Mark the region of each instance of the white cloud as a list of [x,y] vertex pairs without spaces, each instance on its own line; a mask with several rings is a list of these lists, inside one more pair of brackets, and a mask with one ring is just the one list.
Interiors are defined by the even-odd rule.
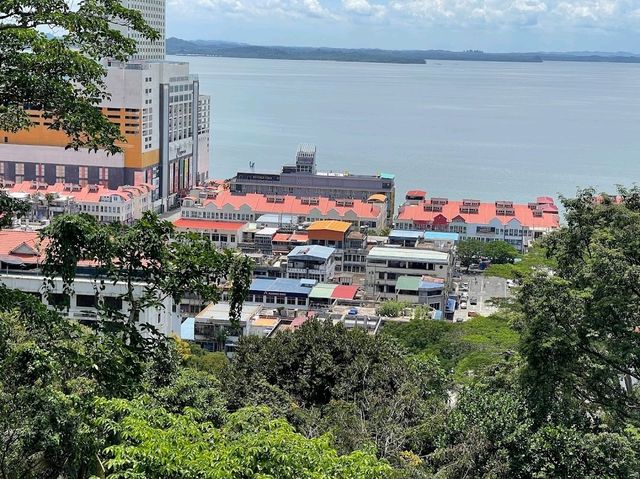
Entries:
[[235,17],[283,17],[324,19],[329,22],[358,22],[362,19],[408,22],[417,26],[431,27],[484,29],[534,27],[560,31],[566,28],[598,28],[604,30],[624,30],[635,31],[640,29],[640,0],[375,0],[376,4],[370,0],[331,0],[168,0],[169,6],[175,10],[199,16],[205,11],[212,15],[227,15]]
[[365,0],[342,0],[343,7],[346,12],[363,16],[369,16],[379,18],[381,18],[385,16],[387,12],[386,6],[379,4],[372,4]]

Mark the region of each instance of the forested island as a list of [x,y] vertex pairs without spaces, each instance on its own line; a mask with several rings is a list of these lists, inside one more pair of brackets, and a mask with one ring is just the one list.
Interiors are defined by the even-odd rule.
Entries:
[[469,50],[458,52],[443,50],[395,50],[278,46],[262,46],[231,42],[198,40],[189,41],[171,37],[167,39],[167,53],[174,55],[188,55],[267,59],[300,60],[312,60],[412,64],[422,64],[430,60],[521,62],[536,63],[547,61],[596,62],[633,63],[640,63],[640,55],[624,52],[614,53],[592,52],[565,52],[493,53],[476,50]]

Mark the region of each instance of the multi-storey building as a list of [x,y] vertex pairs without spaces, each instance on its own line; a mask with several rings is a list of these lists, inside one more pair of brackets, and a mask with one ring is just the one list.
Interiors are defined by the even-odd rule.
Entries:
[[279,228],[294,227],[299,224],[321,220],[336,220],[345,221],[358,226],[366,226],[372,228],[381,228],[385,226],[388,206],[386,199],[382,194],[366,200],[358,200],[348,199],[336,200],[325,197],[309,197],[299,198],[293,195],[270,195],[258,193],[250,193],[243,195],[237,195],[225,190],[201,191],[202,199],[194,196],[185,197],[182,204],[182,216],[186,218],[196,218],[241,221],[259,221],[261,216],[269,215]]
[[[417,247],[408,248],[387,246],[381,247],[376,246],[371,249],[366,259],[367,284],[366,284],[367,292],[377,299],[397,299],[398,280],[402,277],[414,277],[421,278],[426,275],[444,280],[445,288],[450,284],[452,274],[454,257],[452,252],[436,251]],[[402,290],[402,282],[399,291]]]
[[239,194],[259,193],[266,195],[291,195],[302,198],[324,197],[335,200],[346,199],[358,199],[366,202],[383,194],[387,204],[387,218],[390,224],[393,218],[395,194],[395,178],[393,174],[381,173],[374,175],[355,175],[348,172],[335,172],[325,173],[316,171],[316,149],[312,146],[302,145],[297,151],[296,164],[283,166],[281,173],[277,174],[248,172],[238,172],[235,177],[229,180],[229,188],[232,193]]
[[151,210],[153,205],[152,196],[154,188],[150,185],[142,183],[137,186],[125,186],[112,190],[101,185],[92,185],[86,186],[58,183],[51,185],[34,181],[25,181],[0,190],[15,198],[28,201],[32,209],[26,220],[39,220],[50,219],[57,214],[64,213],[85,213],[95,217],[98,221],[108,223],[113,222],[130,223],[135,220],[140,219],[145,211]]
[[[44,259],[42,244],[37,232],[30,232],[5,230],[0,232],[0,282],[9,288],[16,289],[36,296],[46,305],[52,307],[59,306],[68,301],[68,308],[61,313],[84,324],[101,320],[97,304],[99,298],[114,308],[127,315],[129,306],[122,298],[127,291],[127,285],[123,282],[106,281],[102,285],[91,264],[79,263],[73,286],[74,294],[67,298],[63,293],[62,279],[56,278],[53,282],[54,290],[45,295],[45,280],[40,267]],[[148,307],[141,311],[138,325],[145,336],[150,333],[142,326],[146,323],[166,335],[180,334],[180,315],[174,312],[174,301],[169,297],[163,300],[161,305]],[[134,285],[134,295],[137,300],[145,294],[148,284],[137,281]]]
[[159,33],[159,38],[153,41],[142,37],[138,32],[123,26],[114,24],[112,27],[122,32],[126,36],[135,40],[137,45],[137,52],[133,55],[132,59],[136,60],[161,61],[165,59],[166,2],[166,0],[120,0],[123,6],[130,9],[138,10],[148,25]]
[[121,146],[122,152],[110,155],[103,151],[94,152],[66,149],[68,139],[63,132],[49,129],[51,122],[41,111],[28,111],[33,124],[31,128],[14,133],[0,131],[0,178],[8,182],[36,181],[43,183],[66,183],[84,186],[93,184],[115,189],[120,186],[147,183],[154,186],[154,207],[158,210],[167,209],[176,203],[177,198],[207,176],[209,140],[209,98],[199,94],[199,83],[196,77],[190,75],[188,62],[132,62],[126,63],[107,61],[106,89],[112,96],[101,105],[102,111],[110,121],[118,125],[126,140]]
[[299,246],[293,249],[287,256],[286,274],[287,278],[300,279],[311,279],[320,282],[330,281],[335,276],[335,268],[336,262],[334,257],[336,249],[317,245],[311,245],[309,246]]
[[458,233],[461,240],[472,238],[484,241],[504,240],[520,250],[526,249],[534,240],[559,227],[559,219],[558,208],[551,197],[541,197],[527,204],[517,204],[510,201],[483,202],[472,199],[464,199],[460,201],[451,201],[447,198],[427,198],[425,192],[415,190],[407,194],[406,201],[400,208],[395,223],[395,227],[402,230],[435,231]]

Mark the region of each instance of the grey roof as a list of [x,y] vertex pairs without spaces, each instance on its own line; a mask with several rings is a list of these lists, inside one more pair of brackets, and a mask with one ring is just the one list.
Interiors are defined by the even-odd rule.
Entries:
[[250,293],[279,293],[308,296],[316,282],[315,280],[303,279],[297,279],[279,278],[273,279],[257,278],[252,281],[250,288]]
[[317,245],[304,245],[295,247],[287,256],[290,259],[317,259],[326,260],[334,254],[336,250],[334,248]]
[[393,229],[389,234],[389,238],[408,239],[413,239],[417,240],[423,237],[423,232],[418,231],[406,230]]
[[444,252],[430,250],[428,249],[406,248],[381,247],[377,246],[371,249],[367,257],[369,259],[394,260],[417,261],[425,261],[433,263],[442,263],[444,264],[449,262],[449,254]]

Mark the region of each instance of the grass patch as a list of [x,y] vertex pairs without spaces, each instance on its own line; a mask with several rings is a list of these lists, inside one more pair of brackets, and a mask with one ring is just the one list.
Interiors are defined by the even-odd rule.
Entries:
[[394,337],[413,354],[420,355],[433,355],[438,357],[444,368],[452,372],[456,381],[461,382],[467,382],[474,374],[500,362],[506,351],[515,350],[520,336],[511,328],[508,317],[498,313],[487,317],[478,316],[462,323],[453,323],[421,319],[402,324],[396,323],[386,325],[383,332]]
[[529,274],[537,268],[547,268],[554,269],[556,265],[555,261],[546,257],[546,250],[538,244],[534,244],[525,255],[519,256],[520,261],[512,264],[491,264],[485,271],[484,275],[499,277],[507,279],[514,279],[523,277]]

